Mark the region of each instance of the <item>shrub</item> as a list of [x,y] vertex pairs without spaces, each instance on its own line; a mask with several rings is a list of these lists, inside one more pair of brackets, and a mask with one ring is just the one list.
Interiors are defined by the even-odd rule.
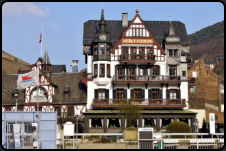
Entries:
[[102,138],[95,141],[93,142],[96,143],[111,143],[111,139],[109,138],[103,138],[102,136]]
[[[166,129],[168,132],[169,134],[169,132],[176,133],[192,133],[192,129],[187,123],[180,121],[174,121],[170,123]],[[178,135],[174,135],[170,137],[173,138],[185,138],[185,136],[186,135],[180,135],[176,136]],[[188,136],[186,136],[186,138],[192,138],[192,136],[190,135]]]

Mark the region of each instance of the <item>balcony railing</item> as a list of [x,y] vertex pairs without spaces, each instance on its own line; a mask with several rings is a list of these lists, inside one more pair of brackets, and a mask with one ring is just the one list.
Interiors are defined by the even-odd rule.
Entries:
[[137,104],[147,106],[177,106],[177,105],[180,106],[186,106],[186,100],[184,99],[139,99],[135,100],[129,99],[93,99],[93,106],[100,105],[112,106],[116,106],[120,104],[120,102],[124,102],[123,101],[127,103],[130,102],[133,104]]
[[121,57],[121,61],[155,61],[155,55],[149,54],[122,54]]
[[176,76],[162,75],[114,75],[113,77],[113,81],[162,81],[166,82],[171,81],[180,81],[180,76]]
[[82,73],[82,79],[93,79],[93,73]]

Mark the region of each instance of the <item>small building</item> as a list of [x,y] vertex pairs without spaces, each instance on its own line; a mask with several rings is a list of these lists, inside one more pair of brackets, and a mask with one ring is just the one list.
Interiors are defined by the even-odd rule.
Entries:
[[203,127],[202,126],[203,118],[205,118],[207,123],[208,121],[209,123],[209,113],[215,113],[215,116],[216,122],[223,123],[224,123],[224,113],[221,113],[221,95],[220,84],[221,78],[219,77],[209,69],[205,66],[204,59],[201,59],[193,65],[189,70],[188,68],[188,76],[196,78],[195,83],[195,85],[191,86],[188,90],[189,110],[195,112],[197,112],[197,118],[199,121],[199,128]]
[[[49,58],[48,54],[47,47],[43,58],[38,58],[35,64],[32,65],[31,69],[27,71],[21,70],[18,71],[18,74],[7,74],[2,77],[2,111],[16,111],[16,100],[17,102],[17,110],[26,112],[29,111],[38,111],[45,112],[58,111],[58,122],[65,117],[75,115],[74,110],[79,110],[81,114],[86,111],[86,87],[81,81],[82,77],[82,73],[66,73],[66,65],[52,65]],[[22,73],[26,73],[34,70],[39,68],[39,85],[37,91],[37,86],[31,86],[27,88],[16,90],[17,84],[18,75]],[[27,124],[25,127],[25,132],[31,132],[31,124]],[[37,98],[39,103],[39,107],[37,109]],[[15,96],[17,93],[18,97]]]

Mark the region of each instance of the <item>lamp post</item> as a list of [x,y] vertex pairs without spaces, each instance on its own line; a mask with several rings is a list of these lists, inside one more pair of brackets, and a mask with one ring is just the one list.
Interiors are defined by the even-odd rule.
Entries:
[[[15,94],[14,95],[16,99],[15,102],[16,100],[16,113],[17,111],[17,103],[18,99],[17,101],[18,95],[17,93]],[[14,123],[17,124],[17,121]]]
[[14,95],[16,99],[15,102],[16,100],[16,112],[17,110],[17,103],[18,99],[17,101],[18,94],[14,94]]

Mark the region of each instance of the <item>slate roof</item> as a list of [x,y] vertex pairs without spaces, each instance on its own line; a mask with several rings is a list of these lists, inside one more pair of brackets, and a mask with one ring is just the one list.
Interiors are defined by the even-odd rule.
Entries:
[[[51,82],[52,82],[57,86],[55,98],[53,102],[53,104],[59,104],[60,102],[63,104],[73,104],[82,103],[86,103],[85,98],[86,92],[86,88],[85,84],[82,83],[82,73],[53,73],[50,78]],[[64,100],[64,93],[63,93],[66,87],[66,83],[68,87],[69,85],[70,93],[70,97],[69,102],[65,101]]]
[[[15,101],[11,99],[13,90],[15,85],[16,88],[17,84],[18,75],[4,75],[2,78],[2,105],[15,105],[16,103]],[[17,104],[19,105],[23,105],[24,103],[24,89],[20,90],[18,90],[18,100]]]
[[[179,114],[177,113],[181,114],[179,113],[183,114],[186,113],[191,114],[195,114],[197,113],[192,111],[186,110],[143,110],[142,113],[155,113],[153,114],[158,113],[164,113],[162,114],[167,113],[175,113]],[[96,113],[104,113],[102,114],[111,113],[117,113],[117,110],[89,110],[85,113],[83,114]]]
[[[154,38],[161,44],[162,42],[163,44],[166,37],[167,37],[169,33],[170,21],[144,21],[146,27],[151,31],[154,36]],[[96,35],[99,31],[99,27],[98,25],[100,21],[98,20],[90,20],[84,23],[83,36],[83,45],[91,45],[91,44],[94,39],[95,33]],[[122,27],[122,21],[118,20],[105,20],[106,25],[105,30],[106,32],[110,32],[111,40],[111,41],[114,45],[121,37],[122,33],[126,28],[127,27]],[[176,36],[180,37],[180,41],[183,43],[189,43],[189,41],[184,23],[183,23],[179,21],[172,21],[173,29],[174,27],[175,36]],[[128,21],[128,25],[130,25],[131,21]]]
[[59,73],[66,72],[66,66],[64,65],[52,65],[51,68],[51,72],[54,73]]
[[[62,104],[75,104],[86,103],[85,99],[86,91],[86,86],[81,82],[82,78],[82,73],[52,73],[50,77],[50,81],[52,82],[56,89],[56,93],[52,104],[59,104],[59,102],[62,102]],[[2,106],[13,105],[15,106],[15,101],[11,99],[14,86],[17,86],[17,81],[18,75],[14,74],[16,75],[4,75],[2,78]],[[25,97],[24,95],[25,91],[23,88],[22,90],[18,90],[18,105],[24,105]],[[70,96],[69,100],[70,101],[64,102],[64,91],[66,87],[66,83],[69,87],[70,91]]]

